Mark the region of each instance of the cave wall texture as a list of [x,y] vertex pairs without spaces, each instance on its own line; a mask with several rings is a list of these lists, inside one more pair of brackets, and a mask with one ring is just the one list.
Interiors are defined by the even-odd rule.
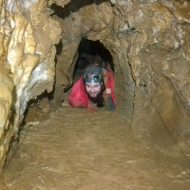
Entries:
[[[54,89],[55,93],[54,98],[59,106],[63,94],[63,90],[72,84],[72,76],[77,56],[77,50],[82,38],[86,38],[93,41],[99,40],[111,53],[115,67],[116,87],[116,92],[118,99],[118,110],[127,117],[127,113],[135,115],[135,111],[140,105],[142,110],[150,108],[149,103],[144,97],[149,97],[166,122],[171,126],[175,125],[182,128],[181,124],[184,118],[189,116],[190,104],[190,1],[164,0],[153,0],[149,1],[143,0],[84,0],[80,1],[60,0],[0,0],[0,12],[1,16],[0,35],[1,44],[0,55],[1,62],[0,77],[0,159],[1,172],[5,162],[7,153],[13,140],[17,138],[20,123],[22,122],[29,100],[34,99],[45,91],[50,92]],[[62,49],[58,52],[56,48],[61,41]],[[154,118],[153,110],[149,110],[152,118]]]

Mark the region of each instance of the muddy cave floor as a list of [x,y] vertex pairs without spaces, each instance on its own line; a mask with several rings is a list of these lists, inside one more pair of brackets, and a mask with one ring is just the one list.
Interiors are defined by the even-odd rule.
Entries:
[[134,135],[134,131],[130,128],[130,123],[126,120],[126,116],[118,112],[109,112],[101,109],[96,112],[89,112],[83,109],[72,108],[67,105],[63,105],[63,107],[50,114],[48,119],[38,124],[33,124],[29,125],[22,130],[19,147],[7,167],[4,177],[4,186],[0,189],[13,190],[171,190],[189,190],[190,186],[190,165],[173,142],[170,137],[166,135],[158,134],[161,142],[172,142],[161,147],[154,142],[154,136],[152,142],[141,136],[138,137]]

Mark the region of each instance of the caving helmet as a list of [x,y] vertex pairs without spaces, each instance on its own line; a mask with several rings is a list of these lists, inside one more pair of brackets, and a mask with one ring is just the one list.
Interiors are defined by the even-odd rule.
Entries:
[[103,71],[101,67],[93,65],[89,65],[89,66],[85,68],[83,75],[83,79],[85,83],[97,83],[101,84],[102,87],[103,83]]

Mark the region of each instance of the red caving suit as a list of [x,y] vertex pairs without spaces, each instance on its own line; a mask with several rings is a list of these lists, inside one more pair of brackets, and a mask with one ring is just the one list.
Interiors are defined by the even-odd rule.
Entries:
[[[81,77],[73,86],[70,94],[68,98],[70,105],[72,105],[74,107],[81,107],[88,108],[89,104],[90,104],[90,100],[86,91],[85,86],[83,79],[83,77]],[[111,71],[107,71],[106,69],[106,75],[105,73],[107,80],[107,84],[105,84],[105,87],[111,89],[111,94],[113,102],[116,104],[116,99],[114,93],[114,79],[113,72]]]

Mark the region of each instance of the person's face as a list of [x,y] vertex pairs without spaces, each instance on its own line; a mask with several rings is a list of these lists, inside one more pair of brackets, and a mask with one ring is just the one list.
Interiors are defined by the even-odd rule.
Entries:
[[94,98],[97,97],[97,96],[100,92],[101,91],[101,87],[100,83],[97,83],[92,82],[88,83],[85,83],[85,87],[87,92],[90,96],[90,97]]

